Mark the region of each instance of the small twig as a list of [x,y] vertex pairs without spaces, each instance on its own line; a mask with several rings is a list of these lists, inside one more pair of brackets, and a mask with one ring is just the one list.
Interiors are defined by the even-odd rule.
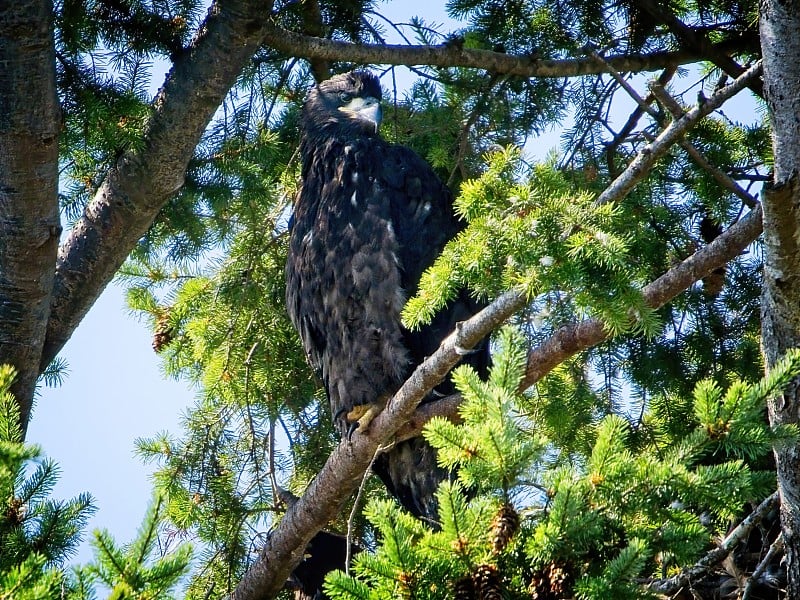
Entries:
[[782,533],[781,532],[771,545],[768,551],[751,575],[748,580],[740,600],[748,600],[750,596],[753,587],[756,582],[759,581],[762,575],[770,563],[779,552],[783,551],[784,545]]
[[709,552],[693,566],[670,578],[653,581],[648,584],[648,588],[653,592],[670,596],[704,576],[710,569],[724,560],[738,544],[747,538],[754,526],[758,523],[777,505],[779,497],[777,490],[766,499],[732,531],[728,535],[717,547]]
[[[616,178],[620,174],[614,163],[614,158],[618,149],[626,138],[631,134],[637,125],[641,117],[645,112],[641,105],[637,105],[630,115],[627,121],[613,139],[606,147],[606,157],[609,173],[612,178]],[[677,69],[673,68],[663,70],[657,81],[664,85],[674,76]],[[655,100],[655,96],[651,93],[643,100],[648,106]]]
[[361,500],[366,484],[372,472],[372,467],[378,455],[385,451],[388,448],[384,446],[379,446],[373,455],[368,467],[365,471],[362,478],[348,518],[347,525],[346,546],[345,569],[346,574],[350,576],[350,567],[351,563],[353,542],[352,541],[355,517],[358,512]]
[[453,167],[446,183],[447,186],[452,186],[454,182],[456,173],[460,168],[468,147],[469,137],[470,131],[477,121],[482,111],[485,107],[487,98],[492,92],[495,85],[499,80],[502,85],[510,76],[503,76],[501,80],[500,75],[494,74],[490,78],[485,91],[477,93],[477,102],[461,130],[459,136],[457,153]]
[[275,419],[270,419],[268,435],[267,439],[268,443],[268,464],[269,476],[273,493],[273,506],[277,506],[277,502],[280,498],[280,487],[278,484],[276,476],[275,451]]

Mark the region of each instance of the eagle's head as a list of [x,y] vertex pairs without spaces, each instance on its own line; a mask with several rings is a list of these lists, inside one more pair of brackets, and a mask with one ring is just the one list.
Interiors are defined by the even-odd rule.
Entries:
[[381,103],[382,92],[378,78],[368,71],[353,71],[348,73],[337,75],[316,85],[308,94],[303,109],[303,123],[307,132],[317,132],[329,135],[334,132],[346,135],[376,135],[382,118]]

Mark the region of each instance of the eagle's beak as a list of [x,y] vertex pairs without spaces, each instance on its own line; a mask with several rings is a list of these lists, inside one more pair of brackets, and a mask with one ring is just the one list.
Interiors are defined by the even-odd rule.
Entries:
[[380,100],[370,96],[368,97],[354,97],[347,105],[340,107],[340,110],[347,113],[352,117],[372,123],[377,133],[382,117],[382,112]]

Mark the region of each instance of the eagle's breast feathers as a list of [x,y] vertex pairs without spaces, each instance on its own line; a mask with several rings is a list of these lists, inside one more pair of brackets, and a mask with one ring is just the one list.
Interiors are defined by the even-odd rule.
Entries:
[[310,177],[305,178],[298,198],[290,242],[290,263],[287,267],[289,308],[309,356],[329,392],[332,414],[344,416],[356,405],[384,402],[409,373],[410,361],[399,316],[408,294],[415,292],[419,277],[458,226],[454,219],[432,224],[437,215],[450,214],[449,206],[438,206],[451,201],[450,194],[425,163],[407,149],[390,145],[376,137],[343,142],[332,141],[316,149]]

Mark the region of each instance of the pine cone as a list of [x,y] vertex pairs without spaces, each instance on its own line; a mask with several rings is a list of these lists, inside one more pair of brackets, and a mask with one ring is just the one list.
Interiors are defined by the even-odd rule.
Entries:
[[474,583],[472,577],[465,577],[455,582],[453,599],[455,600],[477,600],[477,598]]
[[531,596],[533,600],[558,600],[564,598],[568,598],[572,596],[573,579],[569,566],[562,562],[552,562],[539,571],[535,572],[530,586]]
[[6,520],[12,527],[16,527],[22,524],[25,516],[25,505],[22,500],[16,497],[11,497],[8,502],[4,516]]
[[519,527],[519,515],[510,503],[504,503],[495,516],[492,525],[492,537],[493,550],[495,554],[501,553],[507,546]]
[[170,309],[167,308],[162,311],[156,322],[153,338],[152,345],[155,352],[159,353],[174,340],[175,333],[175,329],[170,322]]
[[484,564],[477,567],[473,578],[475,587],[478,593],[476,597],[480,600],[502,600],[501,585],[501,577],[496,567],[492,565]]

